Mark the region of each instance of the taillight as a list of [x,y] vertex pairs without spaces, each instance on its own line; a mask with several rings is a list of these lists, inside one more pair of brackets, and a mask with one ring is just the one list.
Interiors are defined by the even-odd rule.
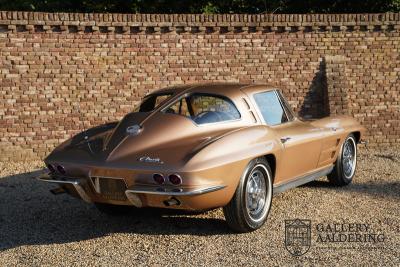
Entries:
[[51,164],[47,164],[47,167],[50,172],[53,173],[55,172],[55,167]]
[[66,174],[66,171],[64,167],[60,165],[58,165],[57,168],[58,172],[64,175]]
[[172,184],[177,185],[181,184],[182,182],[182,181],[181,177],[177,174],[173,174],[169,175],[169,180]]
[[163,175],[161,174],[154,174],[153,177],[154,181],[159,184],[163,184],[165,181],[165,179]]

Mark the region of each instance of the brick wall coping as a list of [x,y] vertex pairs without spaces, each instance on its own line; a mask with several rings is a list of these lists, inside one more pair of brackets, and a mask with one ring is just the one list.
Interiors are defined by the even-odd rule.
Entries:
[[330,31],[339,31],[372,30],[376,31],[385,30],[391,31],[400,29],[400,13],[356,14],[216,14],[212,15],[198,14],[113,14],[91,13],[56,13],[0,11],[0,32],[9,31],[27,31],[44,32],[48,31],[59,32],[67,31],[77,32],[81,31],[92,32],[98,31],[103,32],[132,32],[144,30],[151,32],[167,32],[173,30],[185,32],[186,31],[220,30],[224,31],[253,30],[291,32],[300,30],[311,31],[315,30]]

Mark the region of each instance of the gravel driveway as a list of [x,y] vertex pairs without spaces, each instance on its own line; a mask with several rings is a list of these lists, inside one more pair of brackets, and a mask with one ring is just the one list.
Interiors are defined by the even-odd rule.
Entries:
[[[33,178],[40,172],[41,162],[31,162],[20,164],[1,162],[0,167],[0,266],[41,265],[54,266],[89,265],[93,266],[124,265],[254,265],[258,266],[283,265],[367,265],[400,266],[400,149],[368,150],[361,148],[360,152],[358,170],[353,184],[343,188],[336,188],[329,185],[324,178],[274,197],[269,219],[262,229],[248,234],[234,234],[227,228],[221,208],[199,215],[182,214],[158,210],[149,210],[133,211],[130,215],[119,217],[109,217],[98,212],[93,206],[65,195],[54,196],[47,191],[54,187],[37,181]],[[285,221],[296,218],[311,220],[311,247],[303,256],[292,256],[285,247]],[[348,231],[343,233],[348,237],[352,229],[358,229],[359,234],[379,235],[384,238],[375,242],[324,242],[318,241],[319,236],[327,237],[335,226],[347,227]],[[364,233],[360,225],[367,225],[368,231]],[[339,234],[344,232],[333,232]]]

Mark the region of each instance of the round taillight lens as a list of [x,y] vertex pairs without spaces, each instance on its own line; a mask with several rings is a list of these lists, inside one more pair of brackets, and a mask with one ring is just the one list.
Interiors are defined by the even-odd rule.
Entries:
[[66,171],[64,167],[60,165],[58,165],[57,168],[58,172],[64,175],[66,174]]
[[163,184],[165,181],[165,179],[163,175],[161,174],[154,174],[153,177],[154,181],[159,184]]
[[55,167],[51,164],[47,164],[47,167],[50,172],[53,173],[55,172]]
[[182,180],[180,176],[176,174],[173,174],[169,175],[169,180],[172,184],[177,185],[181,184],[182,182]]

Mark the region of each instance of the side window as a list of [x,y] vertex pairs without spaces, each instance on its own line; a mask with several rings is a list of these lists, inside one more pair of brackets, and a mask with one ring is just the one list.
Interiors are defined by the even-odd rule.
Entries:
[[185,116],[193,120],[197,124],[202,124],[220,122],[233,120],[240,119],[240,114],[235,106],[232,101],[227,98],[221,96],[211,95],[207,94],[195,93],[179,100],[167,108],[164,112],[169,113],[177,114]]
[[286,114],[275,91],[269,91],[267,92],[259,93],[254,95],[254,99],[265,121],[269,125],[275,125],[283,123],[289,121]]
[[169,95],[160,95],[156,98],[155,103],[155,107],[157,107],[171,96]]
[[134,110],[134,112],[150,112],[152,111],[169,98],[172,94],[168,93],[164,94],[159,94],[147,95],[142,101]]
[[185,116],[190,117],[190,115],[187,103],[186,98],[182,98],[166,109],[165,112],[168,113],[177,114]]

